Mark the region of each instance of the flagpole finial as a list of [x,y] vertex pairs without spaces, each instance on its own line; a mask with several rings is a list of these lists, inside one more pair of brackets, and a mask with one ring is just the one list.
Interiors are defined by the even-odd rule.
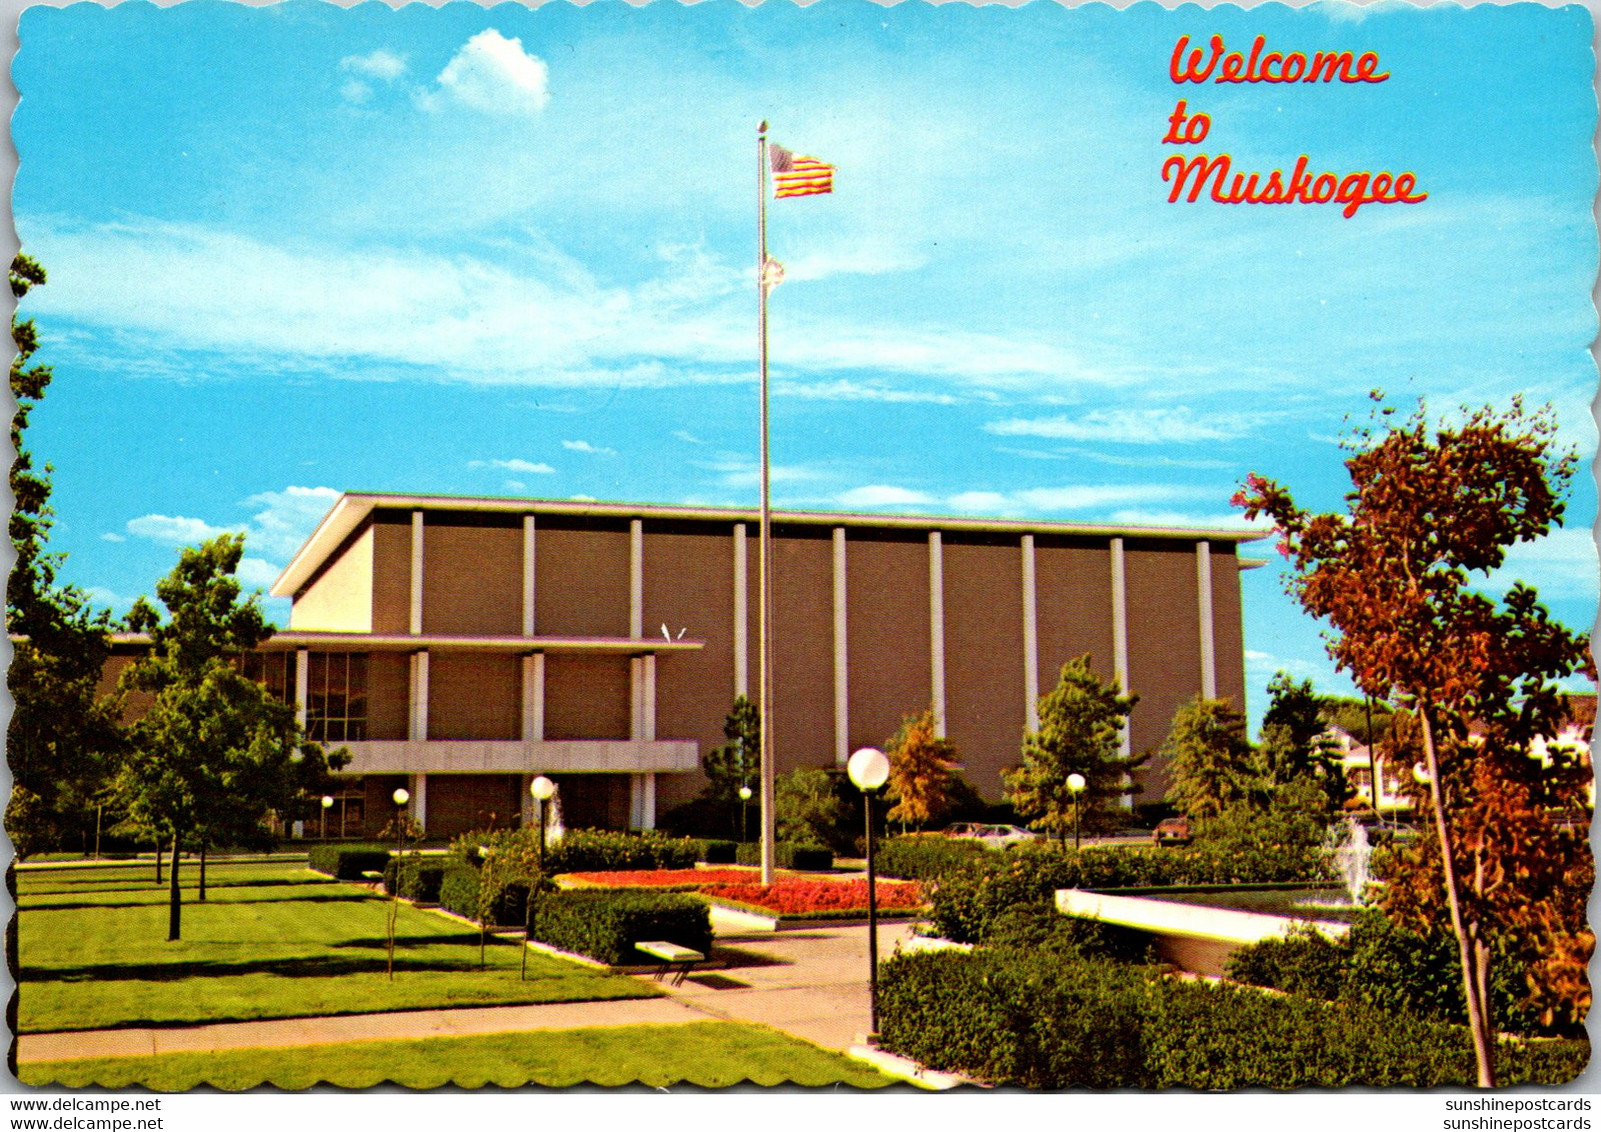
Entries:
[[764,136],[767,131],[768,127],[768,122],[764,119],[759,124],[758,133]]

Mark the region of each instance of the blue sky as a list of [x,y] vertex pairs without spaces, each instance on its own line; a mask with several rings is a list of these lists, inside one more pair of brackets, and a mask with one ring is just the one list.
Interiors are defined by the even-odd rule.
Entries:
[[[1216,9],[894,6],[827,0],[810,7],[698,4],[340,9],[326,4],[33,7],[21,18],[14,211],[21,243],[51,274],[27,301],[57,375],[30,441],[53,466],[68,577],[120,612],[172,565],[176,548],[222,528],[248,531],[247,581],[266,587],[340,489],[734,504],[756,501],[755,123],[769,118],[775,141],[838,166],[834,195],[771,203],[769,245],[788,273],[772,299],[774,493],[779,505],[1147,523],[1233,524],[1228,498],[1248,470],[1279,477],[1313,507],[1336,507],[1345,486],[1336,440],[1375,386],[1440,409],[1526,397],[1556,405],[1566,442],[1593,456],[1594,103],[1589,14],[1579,7]],[[1161,138],[1178,97],[1213,117],[1204,153],[1230,152],[1240,170],[1288,169],[1305,152],[1314,171],[1414,171],[1427,202],[1362,208],[1167,203]],[[1244,50],[1259,33],[1273,50],[1375,50],[1392,78],[1382,84],[1174,86],[1166,71],[1177,37],[1216,34]],[[1276,563],[1245,576],[1251,709],[1277,667],[1342,691],[1313,625],[1284,597]],[[1582,475],[1565,530],[1520,551],[1492,589],[1522,576],[1572,625],[1595,619],[1594,483]]]

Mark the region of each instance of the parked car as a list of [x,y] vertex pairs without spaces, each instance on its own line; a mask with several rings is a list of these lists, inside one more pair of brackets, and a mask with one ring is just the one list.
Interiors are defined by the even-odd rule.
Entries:
[[1038,840],[1042,835],[1036,832],[1010,825],[959,822],[947,827],[942,833],[944,837],[978,841],[990,848],[1002,848],[1009,845]]
[[1153,839],[1156,845],[1188,845],[1194,836],[1188,818],[1180,816],[1166,819],[1156,825],[1153,835]]

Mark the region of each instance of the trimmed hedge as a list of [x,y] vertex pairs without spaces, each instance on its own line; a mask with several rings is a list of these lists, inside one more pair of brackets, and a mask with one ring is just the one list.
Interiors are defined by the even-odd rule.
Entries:
[[889,838],[875,846],[875,869],[882,876],[923,881],[938,881],[948,874],[990,852],[978,841],[934,836],[906,836]]
[[391,854],[389,849],[369,844],[334,845],[323,844],[311,847],[308,853],[308,868],[343,880],[363,880],[363,873],[371,871],[380,872],[385,870]]
[[[882,965],[879,985],[881,1045],[936,1069],[963,1072],[995,1084],[1040,1088],[1182,1088],[1204,1089],[1468,1085],[1476,1080],[1470,1039],[1464,1029],[1351,1004],[1332,1004],[1234,986],[1176,981],[1145,968],[1065,956],[984,947],[973,952],[941,951],[897,955]],[[1503,1043],[1496,1056],[1501,1083],[1559,1084],[1578,1076],[1589,1059],[1588,1042]]]
[[[439,891],[438,902],[442,908],[470,920],[477,921],[481,874],[479,870],[454,858],[445,866]],[[507,885],[492,901],[488,910],[488,924],[493,926],[521,927],[525,921],[525,904],[528,885],[519,881]]]
[[707,840],[702,843],[700,859],[708,864],[737,864],[738,843],[727,840]]
[[1001,853],[986,853],[943,875],[933,895],[932,917],[939,935],[962,942],[981,942],[999,913],[1021,904],[1051,902],[1055,890],[1070,888],[1105,889],[1129,887],[1269,883],[1312,880],[1292,861],[1287,863],[1266,852],[1219,851],[1199,844],[1182,849],[1147,847],[1095,847],[1077,851],[1050,843],[1015,846]]
[[638,890],[591,889],[544,892],[534,904],[533,938],[557,948],[583,955],[610,965],[642,964],[655,961],[633,949],[636,941],[665,940],[709,954],[712,935],[708,905],[703,900],[689,895]]
[[[832,869],[834,861],[833,850],[815,845],[805,845],[788,842],[778,842],[775,847],[775,862],[777,867],[805,871],[826,871]],[[760,842],[747,842],[737,846],[736,863],[744,865],[760,865]]]
[[398,877],[398,893],[401,897],[420,903],[439,904],[443,877],[448,867],[447,862],[439,858],[417,858],[409,856],[401,859],[393,857],[385,864],[383,872],[383,886],[386,893],[392,895],[396,894]]

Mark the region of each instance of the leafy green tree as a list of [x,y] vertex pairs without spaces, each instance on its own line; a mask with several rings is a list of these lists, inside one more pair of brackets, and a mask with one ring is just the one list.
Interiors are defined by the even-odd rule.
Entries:
[[1205,821],[1240,803],[1251,803],[1261,792],[1263,777],[1255,750],[1248,740],[1246,719],[1228,700],[1197,697],[1179,708],[1161,750],[1166,759],[1172,780],[1166,797],[1192,818]]
[[933,710],[929,709],[916,716],[908,716],[894,735],[887,741],[885,751],[891,763],[887,794],[896,801],[886,815],[886,819],[901,822],[903,827],[936,821],[948,812],[954,801],[958,761],[955,743],[938,736]]
[[1345,773],[1338,744],[1329,736],[1323,703],[1315,694],[1310,679],[1296,683],[1287,673],[1279,672],[1268,683],[1270,702],[1264,717],[1257,760],[1264,777],[1264,788],[1271,789],[1302,780],[1314,782],[1325,798],[1325,808],[1330,815],[1339,811],[1353,792]]
[[801,767],[778,779],[775,785],[775,814],[777,838],[782,841],[839,848],[850,840],[841,829],[848,813],[836,790],[834,777],[821,768]]
[[[13,777],[13,793],[6,810],[6,827],[19,857],[54,846],[92,824],[100,791],[121,740],[117,699],[98,695],[99,679],[110,653],[110,613],[93,609],[81,589],[56,581],[64,556],[46,549],[52,522],[50,466],[38,467],[25,443],[25,431],[52,378],[51,367],[31,362],[40,344],[34,321],[13,318],[12,331],[18,352],[10,368],[11,389],[18,408],[10,425],[15,458],[9,476],[15,503],[8,525],[16,560],[7,584],[6,626],[15,641],[8,681],[15,707],[7,728],[7,756]],[[46,280],[46,272],[30,257],[18,254],[10,268],[12,294],[19,299]]]
[[[1133,770],[1144,762],[1148,755],[1122,756],[1121,732],[1139,697],[1121,694],[1114,684],[1101,681],[1091,669],[1091,657],[1087,654],[1063,665],[1056,688],[1039,700],[1039,730],[1024,737],[1021,766],[1003,773],[1009,799],[1020,816],[1030,819],[1029,825],[1064,839],[1074,827],[1075,809],[1083,832],[1114,830],[1120,823],[1122,801],[1132,790],[1130,779]],[[1082,793],[1076,797],[1067,782],[1075,772],[1087,781]]]
[[699,795],[709,806],[726,815],[731,827],[737,830],[739,823],[740,787],[749,787],[753,789],[760,769],[761,723],[758,708],[747,697],[740,695],[735,700],[724,724],[725,744],[708,750],[702,757],[702,768],[708,782]]
[[1329,653],[1367,695],[1390,700],[1417,719],[1427,786],[1422,802],[1436,833],[1398,861],[1385,892],[1386,910],[1423,928],[1448,921],[1455,937],[1480,1086],[1494,1087],[1495,1027],[1489,1002],[1493,963],[1508,939],[1540,941],[1548,961],[1528,977],[1548,988],[1579,988],[1594,938],[1584,922],[1583,897],[1594,874],[1587,841],[1564,828],[1564,811],[1582,805],[1583,768],[1562,760],[1551,766],[1530,756],[1535,738],[1558,733],[1567,708],[1555,682],[1581,671],[1594,678],[1587,637],[1554,623],[1530,587],[1518,582],[1498,601],[1474,588],[1519,543],[1542,537],[1561,522],[1578,455],[1556,445],[1557,423],[1549,409],[1528,413],[1516,398],[1507,411],[1484,408],[1435,426],[1422,405],[1402,423],[1376,393],[1376,420],[1346,440],[1349,513],[1312,514],[1298,507],[1288,489],[1253,473],[1235,499],[1248,518],[1269,515],[1281,533],[1281,550],[1292,562],[1291,592],[1309,612],[1330,622]]
[[152,707],[131,727],[131,742],[115,780],[115,794],[135,824],[158,835],[171,846],[168,940],[181,938],[179,851],[186,843],[198,847],[266,837],[259,827],[269,810],[289,820],[310,815],[311,800],[331,787],[328,771],[344,764],[343,753],[327,757],[320,744],[304,740],[292,709],[242,673],[240,658],[273,633],[261,614],[259,594],[243,600],[235,574],[243,549],[243,536],[224,535],[182,552],[177,567],[157,585],[157,595],[169,615],[164,621],[143,597],[129,614],[129,627],[150,632],[151,648],[122,674],[121,685],[153,695]]

